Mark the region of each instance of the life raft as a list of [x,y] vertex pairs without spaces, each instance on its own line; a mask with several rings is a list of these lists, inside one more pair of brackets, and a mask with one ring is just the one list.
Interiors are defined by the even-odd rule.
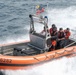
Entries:
[[[14,56],[2,55],[1,53],[0,58],[0,69],[10,69],[14,70],[19,69],[27,69],[40,64],[44,63],[48,61],[50,61],[54,59],[61,58],[61,57],[71,55],[71,56],[76,53],[76,46],[74,46],[70,47],[61,49],[48,52],[46,52],[41,54],[30,56]],[[17,43],[16,42],[16,44],[17,44]]]

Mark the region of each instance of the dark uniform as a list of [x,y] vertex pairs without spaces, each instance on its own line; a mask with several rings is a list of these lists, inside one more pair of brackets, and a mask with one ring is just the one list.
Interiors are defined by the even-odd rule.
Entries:
[[66,47],[69,43],[69,38],[71,34],[70,29],[68,27],[66,30],[64,30],[65,35]]
[[57,34],[57,29],[58,28],[54,27],[52,32],[51,35],[51,41],[52,43],[51,50],[55,50],[56,48],[57,42],[58,32]]
[[62,27],[61,29],[60,27],[58,34],[58,44],[59,48],[63,48],[65,45],[65,34]]

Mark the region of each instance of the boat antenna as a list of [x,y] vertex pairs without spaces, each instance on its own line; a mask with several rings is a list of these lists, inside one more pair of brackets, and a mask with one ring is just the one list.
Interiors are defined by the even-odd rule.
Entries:
[[47,12],[48,10],[48,1],[47,3]]
[[36,11],[35,6],[33,6],[32,9],[32,14]]

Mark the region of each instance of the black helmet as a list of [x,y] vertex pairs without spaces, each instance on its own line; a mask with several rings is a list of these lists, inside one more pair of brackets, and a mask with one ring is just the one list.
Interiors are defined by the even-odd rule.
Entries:
[[55,27],[56,27],[55,24],[52,24],[52,28]]
[[68,27],[66,30],[70,30]]
[[58,29],[61,30],[63,30],[63,28]]
[[45,31],[45,27],[44,25],[44,29]]

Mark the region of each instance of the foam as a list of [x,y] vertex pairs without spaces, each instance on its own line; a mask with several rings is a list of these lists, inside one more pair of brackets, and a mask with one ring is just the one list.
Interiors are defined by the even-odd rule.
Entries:
[[51,9],[51,12],[49,9],[47,13],[49,18],[49,24],[50,26],[53,22],[54,23],[59,27],[64,27],[62,28],[70,27],[72,30],[75,26],[76,28],[76,13],[75,15],[76,11],[76,7],[68,7],[70,8],[60,9]]

